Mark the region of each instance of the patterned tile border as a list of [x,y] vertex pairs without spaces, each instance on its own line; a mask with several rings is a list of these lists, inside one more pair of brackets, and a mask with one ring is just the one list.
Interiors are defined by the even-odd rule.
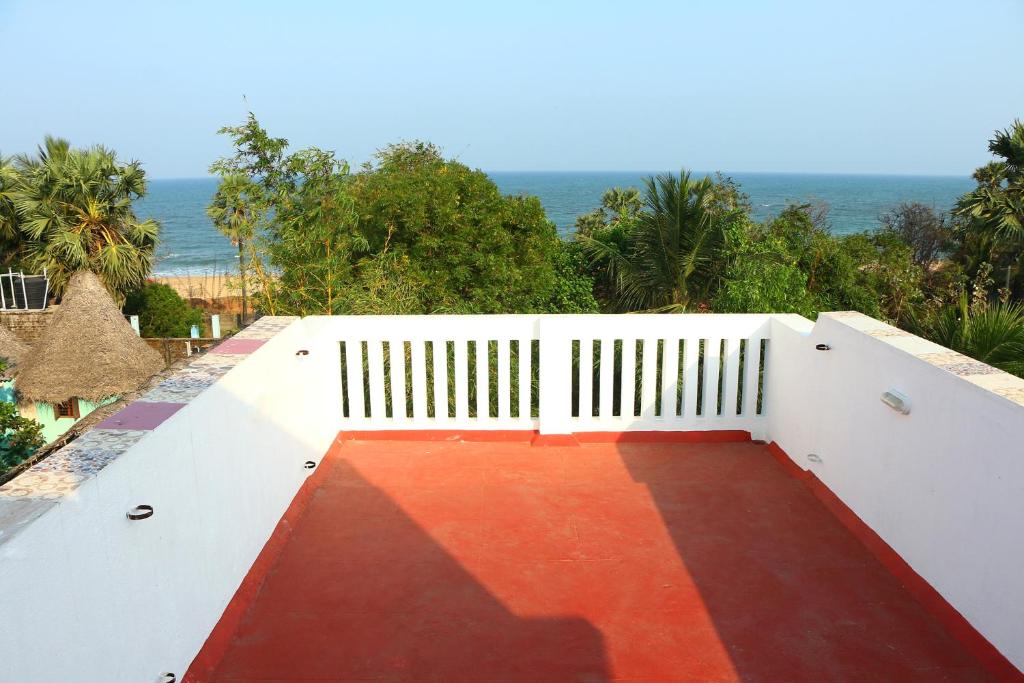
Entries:
[[96,425],[96,429],[117,430],[153,430],[185,406],[185,403],[159,402],[152,402],[139,400],[130,404],[120,411]]
[[295,317],[264,317],[235,336],[196,359],[111,417],[101,422],[72,442],[34,465],[0,488],[0,545],[12,537],[17,531],[49,509],[128,450],[163,422],[212,385],[267,341],[299,319]]
[[1024,405],[1024,380],[984,363],[857,312],[822,313],[822,316],[836,320],[843,325],[875,338],[920,360],[963,379],[979,387],[1020,405]]
[[220,354],[248,354],[252,353],[266,343],[266,339],[241,339],[233,338],[225,341],[211,349],[211,353]]

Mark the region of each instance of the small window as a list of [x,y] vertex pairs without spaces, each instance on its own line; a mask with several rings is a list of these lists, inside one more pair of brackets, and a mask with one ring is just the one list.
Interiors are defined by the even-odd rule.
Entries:
[[54,405],[54,413],[56,418],[68,418],[79,419],[80,415],[78,399],[72,398],[67,401]]

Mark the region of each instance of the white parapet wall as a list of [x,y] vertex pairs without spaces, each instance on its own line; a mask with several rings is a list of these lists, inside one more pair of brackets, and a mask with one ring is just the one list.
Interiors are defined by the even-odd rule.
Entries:
[[[1018,668],[1024,669],[1024,396],[1024,381],[858,313],[821,314],[816,324],[791,316],[777,316],[772,322],[768,398],[773,408],[769,418],[769,434],[799,467],[810,470]],[[886,391],[905,397],[907,415],[881,400]]]
[[[594,431],[740,430],[776,441],[797,464],[813,473],[1019,668],[1024,663],[1024,381],[856,313],[820,315],[816,325],[798,316],[440,316],[265,318],[218,347],[63,449],[0,488],[0,681],[81,681],[146,683],[166,672],[184,674],[307,476],[306,460],[318,462],[342,429],[533,429],[548,434]],[[904,396],[910,413],[895,410],[880,399],[886,391]],[[137,504],[153,506],[153,517],[131,522],[124,515]],[[611,400],[614,386],[624,387],[617,412]],[[572,407],[574,391],[584,408]]]
[[[185,403],[153,429],[96,429],[75,443],[0,489],[0,681],[22,682],[77,681],[148,683],[168,671],[182,677],[310,470],[303,467],[306,460],[319,461],[338,433],[339,398],[322,379],[338,362],[309,344],[303,321],[265,319],[229,343],[232,353],[211,353],[143,398],[144,408],[181,401]],[[153,517],[129,522],[125,512],[141,504],[153,506]]]

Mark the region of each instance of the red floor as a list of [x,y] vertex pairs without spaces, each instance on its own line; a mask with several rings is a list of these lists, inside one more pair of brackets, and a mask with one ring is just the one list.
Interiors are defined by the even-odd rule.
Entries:
[[576,448],[532,448],[522,443],[402,442],[349,442],[320,467],[330,468],[245,616],[215,674],[216,681],[652,681],[951,681],[988,680],[975,661],[814,497],[802,483],[788,475],[763,446],[746,443],[702,444],[591,444]]

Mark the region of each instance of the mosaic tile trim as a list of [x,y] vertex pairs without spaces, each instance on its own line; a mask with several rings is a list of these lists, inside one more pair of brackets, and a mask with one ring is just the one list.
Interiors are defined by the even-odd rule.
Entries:
[[922,361],[1020,405],[1024,405],[1024,380],[984,363],[857,312],[822,313],[821,315],[840,320],[842,324],[881,341],[889,346],[903,351]]
[[867,330],[863,332],[870,336],[878,338],[901,337],[910,337],[914,336],[909,333],[894,327],[888,326],[882,328]]
[[264,317],[234,337],[226,341],[228,352],[218,353],[214,350],[198,357],[191,363],[146,392],[140,400],[130,403],[119,412],[83,434],[77,439],[33,466],[0,488],[0,545],[75,489],[84,481],[94,476],[186,404],[211,386],[271,338],[296,321],[298,317]]
[[970,361],[968,362],[956,363],[937,366],[960,377],[982,375],[998,374],[1003,371],[979,361]]
[[251,354],[260,348],[267,340],[263,339],[241,338],[236,337],[226,340],[211,350],[211,353],[218,354]]
[[136,401],[131,403],[115,414],[97,424],[95,428],[113,430],[153,430],[180,410],[186,404],[182,403]]
[[995,393],[1016,403],[1024,406],[1024,386],[1006,386],[1004,387],[996,387],[991,390]]
[[975,362],[969,356],[950,350],[942,352],[918,354],[917,357],[931,364],[940,366],[964,363]]
[[0,500],[12,498],[27,499],[56,500],[73,491],[85,480],[93,476],[142,438],[148,432],[144,431],[112,430],[94,429],[84,434],[77,440],[36,464],[0,488]]
[[27,473],[44,471],[73,473],[84,476],[93,476],[107,465],[138,442],[149,431],[143,430],[126,430],[92,429],[60,450],[44,459],[0,489],[0,493],[8,486],[18,483]]
[[299,319],[297,316],[265,316],[254,323],[234,336],[233,339],[270,339]]
[[173,376],[166,379],[144,395],[141,400],[153,402],[169,402],[186,403],[194,398],[224,375],[231,368],[218,365],[206,364],[200,366],[198,362],[184,368]]

